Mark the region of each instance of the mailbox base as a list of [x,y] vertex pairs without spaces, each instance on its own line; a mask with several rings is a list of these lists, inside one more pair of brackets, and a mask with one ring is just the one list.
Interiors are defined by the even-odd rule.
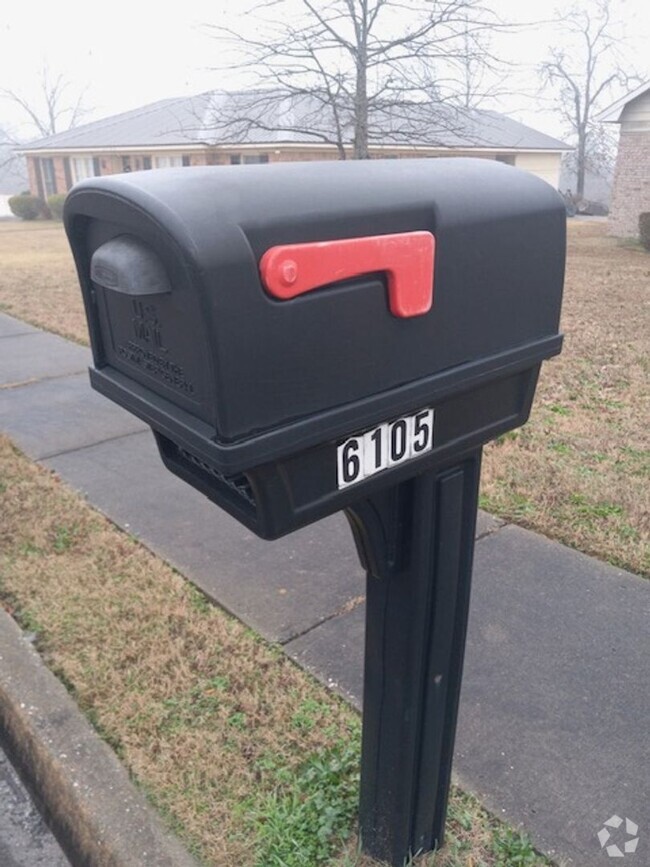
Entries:
[[479,448],[452,466],[432,470],[363,501],[347,510],[362,563],[367,572],[367,605],[360,812],[360,831],[363,851],[396,867],[401,867],[410,856],[439,847],[443,841],[467,627],[481,457]]

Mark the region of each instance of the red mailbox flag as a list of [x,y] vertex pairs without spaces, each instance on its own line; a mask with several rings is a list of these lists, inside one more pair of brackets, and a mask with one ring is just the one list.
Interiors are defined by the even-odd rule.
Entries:
[[275,246],[266,251],[260,261],[260,272],[265,289],[276,299],[288,300],[326,285],[369,273],[387,272],[389,309],[394,316],[404,318],[422,315],[430,311],[433,301],[433,288],[435,237],[428,231],[412,232],[327,241]]

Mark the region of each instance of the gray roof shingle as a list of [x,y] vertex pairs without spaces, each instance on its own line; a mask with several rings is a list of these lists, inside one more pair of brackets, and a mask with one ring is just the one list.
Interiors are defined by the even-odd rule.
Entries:
[[[144,147],[222,144],[271,144],[331,141],[333,137],[332,125],[318,98],[298,96],[288,97],[270,91],[224,92],[213,91],[190,97],[166,99],[29,143],[23,151]],[[422,103],[410,103],[397,108],[393,106],[376,109],[371,117],[371,144],[415,145],[459,149],[482,148],[565,151],[570,149],[565,143],[493,111],[475,110],[464,111]],[[345,140],[352,141],[351,124],[344,117]]]

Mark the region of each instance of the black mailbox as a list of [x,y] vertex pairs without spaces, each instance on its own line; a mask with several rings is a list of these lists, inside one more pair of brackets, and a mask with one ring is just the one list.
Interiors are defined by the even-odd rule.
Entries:
[[[558,196],[548,185],[527,174],[484,160],[401,161],[287,165],[142,173],[88,181],[77,186],[67,200],[66,224],[77,262],[89,321],[94,357],[93,386],[152,425],[166,465],[265,538],[273,538],[343,507],[391,481],[402,479],[458,451],[486,441],[527,419],[540,360],[559,352],[558,324],[564,261],[564,221]],[[404,461],[391,461],[380,433],[377,473],[367,453],[336,455],[343,438],[370,435],[380,425],[416,417],[424,410],[434,410],[433,439],[418,453],[419,439],[409,431]]]
[[165,465],[264,538],[273,538],[344,508],[369,577],[361,809],[364,848],[395,863],[442,840],[467,618],[481,445],[528,418],[541,361],[560,351],[559,319],[565,256],[565,203],[549,185],[528,174],[488,160],[439,159],[182,169],[87,180],[75,188],[66,201],[65,221],[84,296],[94,358],[92,385],[151,425]]

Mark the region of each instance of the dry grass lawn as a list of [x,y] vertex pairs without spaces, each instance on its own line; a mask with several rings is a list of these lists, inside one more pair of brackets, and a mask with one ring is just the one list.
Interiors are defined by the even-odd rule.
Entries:
[[562,327],[566,337],[562,355],[544,365],[531,417],[527,425],[486,448],[482,480],[483,504],[488,510],[593,555],[646,576],[650,574],[650,410],[648,379],[650,365],[650,253],[607,237],[603,223],[573,221],[569,223],[569,245]]
[[75,268],[62,224],[51,221],[33,222],[0,222],[0,309],[33,324],[81,343],[88,343],[88,332]]
[[[569,252],[562,325],[566,336],[563,355],[544,366],[530,424],[486,449],[482,486],[484,507],[493,513],[644,575],[650,574],[649,533],[650,420],[648,390],[650,315],[650,254],[605,236],[604,223],[569,221]],[[81,342],[87,342],[86,324],[73,264],[61,225],[49,223],[0,223],[0,308],[18,317]]]
[[[97,513],[50,473],[30,462],[0,436],[0,600],[35,637],[40,651],[166,818],[202,860],[213,867],[313,867],[319,863],[339,867],[371,867],[371,861],[357,858],[353,828],[358,785],[359,722],[356,714],[285,657],[207,601],[189,582]],[[550,863],[533,852],[528,840],[490,817],[473,798],[455,791],[451,800],[446,851],[421,863],[421,867],[503,867],[515,864],[537,867]]]

